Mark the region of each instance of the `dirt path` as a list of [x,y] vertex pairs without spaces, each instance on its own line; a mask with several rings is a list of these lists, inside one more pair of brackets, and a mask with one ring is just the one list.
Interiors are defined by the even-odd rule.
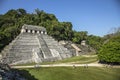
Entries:
[[38,65],[24,66],[11,66],[11,68],[31,68],[44,67],[81,67],[79,66],[88,67],[107,67],[116,68],[120,68],[120,66],[108,66],[110,65],[106,66],[102,64],[97,64],[93,63],[89,64],[68,64],[64,63],[62,64],[56,64],[42,65]]
[[90,66],[103,67],[103,65],[97,64],[52,64],[48,65],[37,65],[25,66],[10,66],[13,68],[30,68],[43,67],[77,67],[81,66],[86,67]]
[[[26,66],[11,66],[11,68],[31,68],[44,67],[81,67],[79,66],[86,67],[100,67],[113,68],[120,68],[120,64],[119,66],[113,66],[105,64],[101,64],[97,62],[99,61],[96,61],[94,62],[86,64],[88,63],[83,64],[85,63],[81,64],[80,64],[76,62],[60,63],[58,64],[53,64],[41,65],[39,64]],[[87,55],[84,55],[84,57],[94,57],[97,55],[91,55],[93,56],[89,55],[91,56]]]

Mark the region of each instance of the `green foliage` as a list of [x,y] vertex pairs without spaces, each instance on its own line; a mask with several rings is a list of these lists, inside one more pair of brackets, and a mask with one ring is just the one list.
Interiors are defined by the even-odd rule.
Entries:
[[101,61],[115,63],[120,63],[120,36],[115,36],[111,38],[107,43],[102,46],[99,52],[98,56],[100,60]]
[[89,35],[87,38],[87,44],[88,44],[96,50],[99,50],[100,48],[103,44],[103,39],[101,37],[92,35]]
[[86,40],[87,38],[87,36],[88,32],[86,31],[82,31],[80,32],[74,31],[73,34],[74,32],[72,40],[75,44],[76,43],[80,44],[82,40]]
[[49,33],[49,30],[48,33],[49,34],[58,40],[71,40],[72,36],[72,26],[70,22],[58,22],[60,23],[55,23],[54,25],[54,22],[51,28]]

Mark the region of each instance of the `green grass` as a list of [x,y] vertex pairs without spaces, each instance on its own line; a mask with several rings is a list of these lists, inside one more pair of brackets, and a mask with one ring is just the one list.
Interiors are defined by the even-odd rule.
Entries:
[[22,71],[27,73],[22,73],[22,75],[26,77],[29,80],[120,80],[120,68],[105,68],[91,67],[87,68],[79,67],[75,68],[71,67],[48,67],[50,68],[45,68],[29,69],[23,69],[22,68],[21,73]]
[[[90,63],[98,61],[98,59],[97,55],[95,56],[89,55],[90,57],[81,56],[77,56],[65,59],[53,62],[47,62],[39,63],[40,65],[43,64],[43,65],[46,64],[53,64],[66,63],[70,63],[68,62],[72,63],[73,62],[77,64],[83,64]],[[25,64],[17,64],[17,66],[22,66],[35,65],[37,63],[29,63]]]
[[52,64],[65,63],[73,62],[78,64],[82,64],[95,62],[99,59],[98,58],[97,56],[90,57],[92,56],[89,57],[81,56],[77,56],[73,57],[61,60],[53,62],[44,62],[40,64]]

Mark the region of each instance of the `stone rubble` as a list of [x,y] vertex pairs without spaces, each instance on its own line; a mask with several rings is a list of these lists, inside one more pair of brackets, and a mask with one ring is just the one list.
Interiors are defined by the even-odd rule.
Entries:
[[0,80],[27,80],[21,76],[18,72],[19,71],[14,70],[9,67],[9,65],[1,63],[0,64]]

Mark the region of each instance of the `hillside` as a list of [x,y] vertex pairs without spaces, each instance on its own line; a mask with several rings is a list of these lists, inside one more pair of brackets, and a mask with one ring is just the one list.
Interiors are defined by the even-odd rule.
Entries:
[[6,14],[1,14],[0,17],[0,51],[8,44],[18,35],[19,35],[21,27],[23,26],[23,24],[33,25],[42,26],[46,28],[48,33],[48,35],[52,36],[53,37],[57,40],[60,41],[60,40],[64,40],[71,41],[75,43],[80,44],[82,40],[87,40],[87,43],[91,46],[97,50],[101,46],[102,42],[101,44],[102,40],[101,37],[93,35],[88,35],[88,32],[86,31],[76,31],[72,30],[72,26],[73,27],[71,22],[60,22],[56,17],[54,14],[47,13],[42,10],[36,9],[35,8],[35,13],[27,13],[27,11],[23,9],[19,8],[21,9],[12,9],[5,13]]

